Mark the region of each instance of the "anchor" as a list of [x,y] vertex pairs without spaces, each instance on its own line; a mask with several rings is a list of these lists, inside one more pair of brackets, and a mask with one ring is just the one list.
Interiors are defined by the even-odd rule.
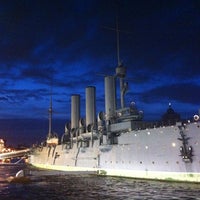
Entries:
[[178,127],[180,131],[179,133],[180,133],[181,138],[178,138],[178,140],[182,141],[183,146],[180,147],[180,151],[181,155],[180,155],[185,163],[189,163],[188,162],[192,163],[193,151],[193,150],[192,146],[189,146],[188,142],[190,139],[190,137],[187,137],[184,131],[185,130],[185,126],[181,125],[182,126],[178,126]]

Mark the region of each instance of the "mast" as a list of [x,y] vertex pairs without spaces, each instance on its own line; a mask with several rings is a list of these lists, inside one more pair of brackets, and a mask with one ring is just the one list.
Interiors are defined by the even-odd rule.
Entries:
[[49,117],[49,125],[48,138],[51,138],[52,134],[52,111],[53,113],[52,106],[52,87],[51,85],[50,94],[50,103],[48,111]]
[[118,63],[117,61],[116,75],[119,79],[120,83],[120,98],[121,108],[124,108],[124,96],[127,89],[127,84],[124,83],[124,79],[126,75],[126,69],[123,65],[120,59],[120,53],[119,36],[119,31],[120,33],[119,26],[118,11],[117,9],[116,20],[116,30],[115,28],[116,32],[117,46],[117,59]]
[[118,66],[121,64],[120,59],[120,55],[119,51],[120,53],[119,48],[119,29],[118,18],[118,14],[117,12],[116,19],[116,34],[117,38],[116,36],[117,42],[117,56]]

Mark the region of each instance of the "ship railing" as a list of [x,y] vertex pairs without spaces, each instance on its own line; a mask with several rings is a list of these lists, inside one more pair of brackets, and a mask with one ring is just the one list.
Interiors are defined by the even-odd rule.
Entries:
[[143,130],[152,128],[156,128],[168,126],[173,126],[177,123],[173,122],[169,122],[157,121],[153,122],[149,121],[151,122],[138,121],[134,121],[132,122],[133,124],[133,130]]

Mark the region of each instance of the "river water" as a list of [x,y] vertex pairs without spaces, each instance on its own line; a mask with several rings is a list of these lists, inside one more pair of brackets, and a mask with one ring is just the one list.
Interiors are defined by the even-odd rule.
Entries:
[[[151,181],[109,177],[101,177],[93,175],[81,175],[57,173],[49,171],[39,171],[35,169],[31,169],[24,166],[0,166],[0,199],[5,200],[69,200],[97,200],[101,199],[118,200],[133,199],[137,200],[148,199],[159,199],[157,200],[166,199],[200,199],[200,184],[180,183],[169,182]],[[8,183],[7,178],[16,174],[21,169],[29,172],[30,182],[26,183]]]

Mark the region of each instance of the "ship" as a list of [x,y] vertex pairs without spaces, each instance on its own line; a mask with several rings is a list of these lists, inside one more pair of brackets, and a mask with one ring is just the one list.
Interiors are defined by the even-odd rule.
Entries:
[[[105,111],[96,114],[96,87],[92,86],[85,87],[85,109],[86,107],[85,120],[80,117],[80,94],[73,94],[71,97],[71,122],[64,124],[65,134],[60,138],[51,131],[52,109],[52,99],[49,110],[49,130],[47,140],[39,146],[33,148],[29,157],[29,163],[34,166],[39,168],[77,173],[78,174],[83,172],[106,176],[128,177],[140,179],[145,179],[169,181],[196,182],[200,182],[200,123],[198,109],[196,114],[188,119],[181,120],[180,115],[176,113],[170,103],[166,112],[159,121],[145,121],[143,112],[138,110],[134,102],[131,102],[129,106],[125,107],[125,96],[128,86],[126,79],[126,68],[122,64],[117,66],[114,75],[109,75],[104,77],[105,93]],[[120,98],[120,108],[117,108],[117,90],[119,90]]]
[[[180,115],[174,111],[170,102],[166,113],[163,114],[161,120],[153,122],[144,120],[144,113],[137,108],[135,102],[130,102],[129,106],[125,106],[125,98],[128,88],[128,83],[126,80],[127,69],[120,60],[118,15],[116,18],[116,28],[110,30],[116,31],[117,47],[117,65],[114,75],[104,75],[105,103],[105,111],[96,113],[96,86],[89,86],[85,88],[85,118],[81,118],[80,113],[81,103],[79,94],[73,94],[71,97],[71,121],[64,125],[64,133],[60,139],[57,134],[52,132],[52,97],[51,95],[49,110],[49,130],[47,135],[47,139],[38,146],[34,146],[31,150],[28,162],[32,165],[38,168],[61,171],[68,173],[89,173],[104,176],[111,176],[167,181],[177,181],[195,183],[200,182],[200,110],[193,116],[188,119],[181,119]],[[120,106],[117,105],[117,99],[120,99]]]

